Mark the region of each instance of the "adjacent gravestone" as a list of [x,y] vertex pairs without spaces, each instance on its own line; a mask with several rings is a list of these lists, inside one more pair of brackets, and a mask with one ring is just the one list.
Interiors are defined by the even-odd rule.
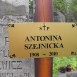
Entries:
[[29,14],[29,0],[21,0],[23,1],[17,0],[0,0],[0,77],[34,77],[34,59],[12,59],[9,57],[9,53],[7,52],[9,52],[8,43],[9,43],[8,36],[8,28],[7,23],[10,22],[26,22],[28,20]]

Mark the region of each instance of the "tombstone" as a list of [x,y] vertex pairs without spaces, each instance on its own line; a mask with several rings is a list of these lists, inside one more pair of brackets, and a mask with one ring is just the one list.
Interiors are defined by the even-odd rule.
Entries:
[[[22,22],[26,22],[26,17],[28,20],[29,14],[29,0],[22,0],[23,1],[27,2],[26,3],[22,5],[20,4],[22,3],[19,3],[21,0],[4,0],[0,0],[0,77],[34,77],[34,59],[11,59],[9,53],[9,49],[8,42],[9,44],[8,35],[8,28],[7,23],[10,22],[21,22],[21,18],[22,20]],[[10,2],[12,1],[16,1],[14,3]]]
[[[21,20],[22,18],[23,20],[23,15],[26,19],[24,20],[29,19],[29,0],[22,0],[25,2],[21,2],[18,0],[2,0],[4,1],[0,1],[0,17],[1,19],[5,16],[6,19],[8,17],[9,19],[9,16],[12,16],[12,18],[15,16],[15,17],[17,16],[21,17],[19,16],[22,16]],[[9,21],[9,20],[8,19],[8,21]],[[13,19],[12,19],[12,20],[13,20]]]
[[57,22],[65,22],[65,16],[58,10],[54,9],[54,21]]

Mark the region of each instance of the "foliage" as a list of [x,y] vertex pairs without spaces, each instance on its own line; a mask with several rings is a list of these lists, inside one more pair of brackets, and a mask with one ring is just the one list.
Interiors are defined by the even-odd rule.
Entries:
[[77,0],[72,0],[71,4],[70,5],[70,10],[71,10],[75,21],[77,21]]
[[76,67],[77,61],[76,63],[77,58],[75,57],[54,57],[53,64],[53,74],[55,75],[59,73],[59,69],[60,67],[69,65],[69,64],[73,66],[71,67]]
[[33,0],[29,0],[29,8],[32,9],[33,9]]
[[54,0],[54,7],[64,14],[65,17],[67,21],[77,21],[77,0]]
[[70,8],[71,10],[77,13],[77,0],[72,0]]
[[64,0],[54,0],[54,6],[57,10],[58,9],[63,13],[65,13],[67,6],[67,2]]

